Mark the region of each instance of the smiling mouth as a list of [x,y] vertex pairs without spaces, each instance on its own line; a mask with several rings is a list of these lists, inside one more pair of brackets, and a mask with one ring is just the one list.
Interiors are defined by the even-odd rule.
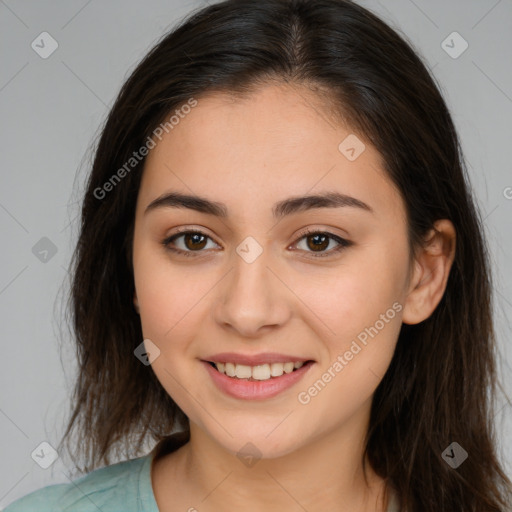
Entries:
[[263,381],[277,379],[284,375],[292,373],[303,367],[313,364],[314,360],[302,361],[282,363],[275,363],[252,366],[243,365],[231,363],[218,363],[205,361],[220,373],[227,376],[238,380],[249,381]]

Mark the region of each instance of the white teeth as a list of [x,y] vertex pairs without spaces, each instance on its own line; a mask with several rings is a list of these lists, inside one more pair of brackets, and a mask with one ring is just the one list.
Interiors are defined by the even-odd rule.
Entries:
[[237,364],[235,367],[235,374],[237,378],[250,378],[252,375],[252,371],[250,366],[241,365]]
[[287,373],[291,373],[294,369],[294,363],[292,362],[288,362],[284,364],[284,372]]
[[296,369],[301,368],[305,363],[297,361],[298,362],[275,363],[252,366],[230,363],[215,363],[216,368],[220,373],[224,373],[230,377],[234,377],[242,379],[247,379],[251,378],[255,380],[267,380],[273,377],[278,377],[286,373],[290,373]]
[[281,376],[284,372],[284,367],[282,363],[272,363],[270,366],[270,372],[272,377],[277,377]]
[[227,376],[234,377],[235,375],[235,365],[232,363],[225,363],[225,372]]
[[252,368],[252,377],[256,380],[267,380],[271,378],[271,375],[270,368],[269,364],[265,364],[263,365],[259,365]]

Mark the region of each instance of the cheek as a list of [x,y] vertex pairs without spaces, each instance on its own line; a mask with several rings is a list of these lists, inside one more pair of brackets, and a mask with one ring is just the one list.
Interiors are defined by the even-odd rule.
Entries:
[[[336,333],[322,337],[325,353],[314,376],[302,385],[297,398],[299,405],[307,416],[309,421],[316,421],[318,430],[334,428],[341,423],[347,422],[361,411],[365,410],[364,406],[371,398],[384,376],[392,360],[401,325],[401,304],[387,301],[381,296],[370,308],[367,302],[355,299],[348,293],[343,300],[339,300],[337,304],[330,303],[330,325]],[[355,285],[349,290],[353,292],[364,290]]]
[[345,260],[335,271],[331,271],[321,278],[301,280],[302,285],[296,292],[314,313],[315,323],[318,327],[317,336],[323,340],[324,352],[321,371],[330,371],[336,375],[332,388],[348,389],[357,388],[365,395],[373,391],[385,373],[392,358],[400,330],[403,306],[403,288],[406,280],[407,264],[407,253],[399,244],[392,247],[382,244],[371,247],[367,246],[356,255]]
[[314,315],[323,335],[334,340],[342,346],[344,341],[357,335],[366,328],[378,322],[378,327],[382,327],[380,320],[383,314],[386,320],[396,321],[400,308],[392,305],[401,302],[405,280],[405,262],[391,258],[386,258],[382,251],[376,251],[371,254],[358,254],[335,269],[331,269],[323,275],[316,274],[304,277],[294,285],[294,290]]
[[177,326],[198,301],[198,297],[205,293],[202,289],[208,286],[203,280],[197,278],[197,273],[190,268],[170,265],[164,250],[156,250],[148,244],[141,243],[139,247],[134,252],[134,275],[135,285],[140,311],[140,315],[144,336],[158,340],[163,344],[168,337],[175,336],[174,332]]
[[201,324],[197,319],[197,315],[204,314],[204,306],[200,299],[207,292],[208,283],[189,275],[189,271],[182,268],[174,268],[150,254],[146,257],[140,252],[140,257],[134,265],[135,281],[140,311],[140,317],[144,339],[148,339],[158,347],[160,353],[150,367],[165,390],[189,417],[196,418],[195,411],[191,409],[190,396],[186,390],[193,389],[196,383],[191,377],[197,374],[197,365],[199,364],[193,351],[193,341]]

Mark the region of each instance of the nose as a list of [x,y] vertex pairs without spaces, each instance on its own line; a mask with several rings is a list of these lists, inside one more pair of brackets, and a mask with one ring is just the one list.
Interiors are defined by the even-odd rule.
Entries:
[[279,275],[279,271],[271,267],[271,259],[268,255],[270,249],[265,249],[254,261],[248,262],[235,251],[233,255],[233,267],[218,288],[218,295],[214,311],[215,321],[224,328],[235,331],[238,335],[248,338],[258,337],[265,331],[283,325],[291,315],[290,306],[290,292]]

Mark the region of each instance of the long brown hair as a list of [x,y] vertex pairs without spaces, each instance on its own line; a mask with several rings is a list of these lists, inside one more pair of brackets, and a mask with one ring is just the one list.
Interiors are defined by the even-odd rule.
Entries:
[[[348,0],[227,0],[198,10],[163,37],[138,65],[120,91],[101,132],[82,207],[79,238],[72,261],[71,315],[77,344],[78,374],[73,397],[73,409],[61,446],[75,428],[79,436],[70,451],[74,462],[85,461],[83,472],[92,470],[115,453],[127,458],[140,454],[144,441],[165,439],[172,431],[189,429],[188,419],[162,387],[151,368],[134,357],[134,349],[143,341],[140,319],[133,307],[134,283],[131,256],[135,206],[145,158],[126,168],[126,163],[173,111],[191,99],[218,91],[243,96],[264,83],[281,81],[313,87],[330,107],[333,115],[374,145],[383,157],[385,170],[405,200],[411,250],[416,249],[437,219],[451,219],[457,232],[456,254],[443,298],[431,317],[419,324],[402,326],[393,360],[374,395],[365,453],[374,470],[396,488],[404,511],[504,512],[510,504],[511,484],[497,458],[493,428],[494,397],[497,390],[495,340],[491,312],[491,276],[481,217],[474,203],[459,141],[450,113],[432,76],[409,43],[371,12]],[[440,455],[454,441],[470,455],[456,470]],[[125,171],[119,181],[111,178],[124,165]]]

